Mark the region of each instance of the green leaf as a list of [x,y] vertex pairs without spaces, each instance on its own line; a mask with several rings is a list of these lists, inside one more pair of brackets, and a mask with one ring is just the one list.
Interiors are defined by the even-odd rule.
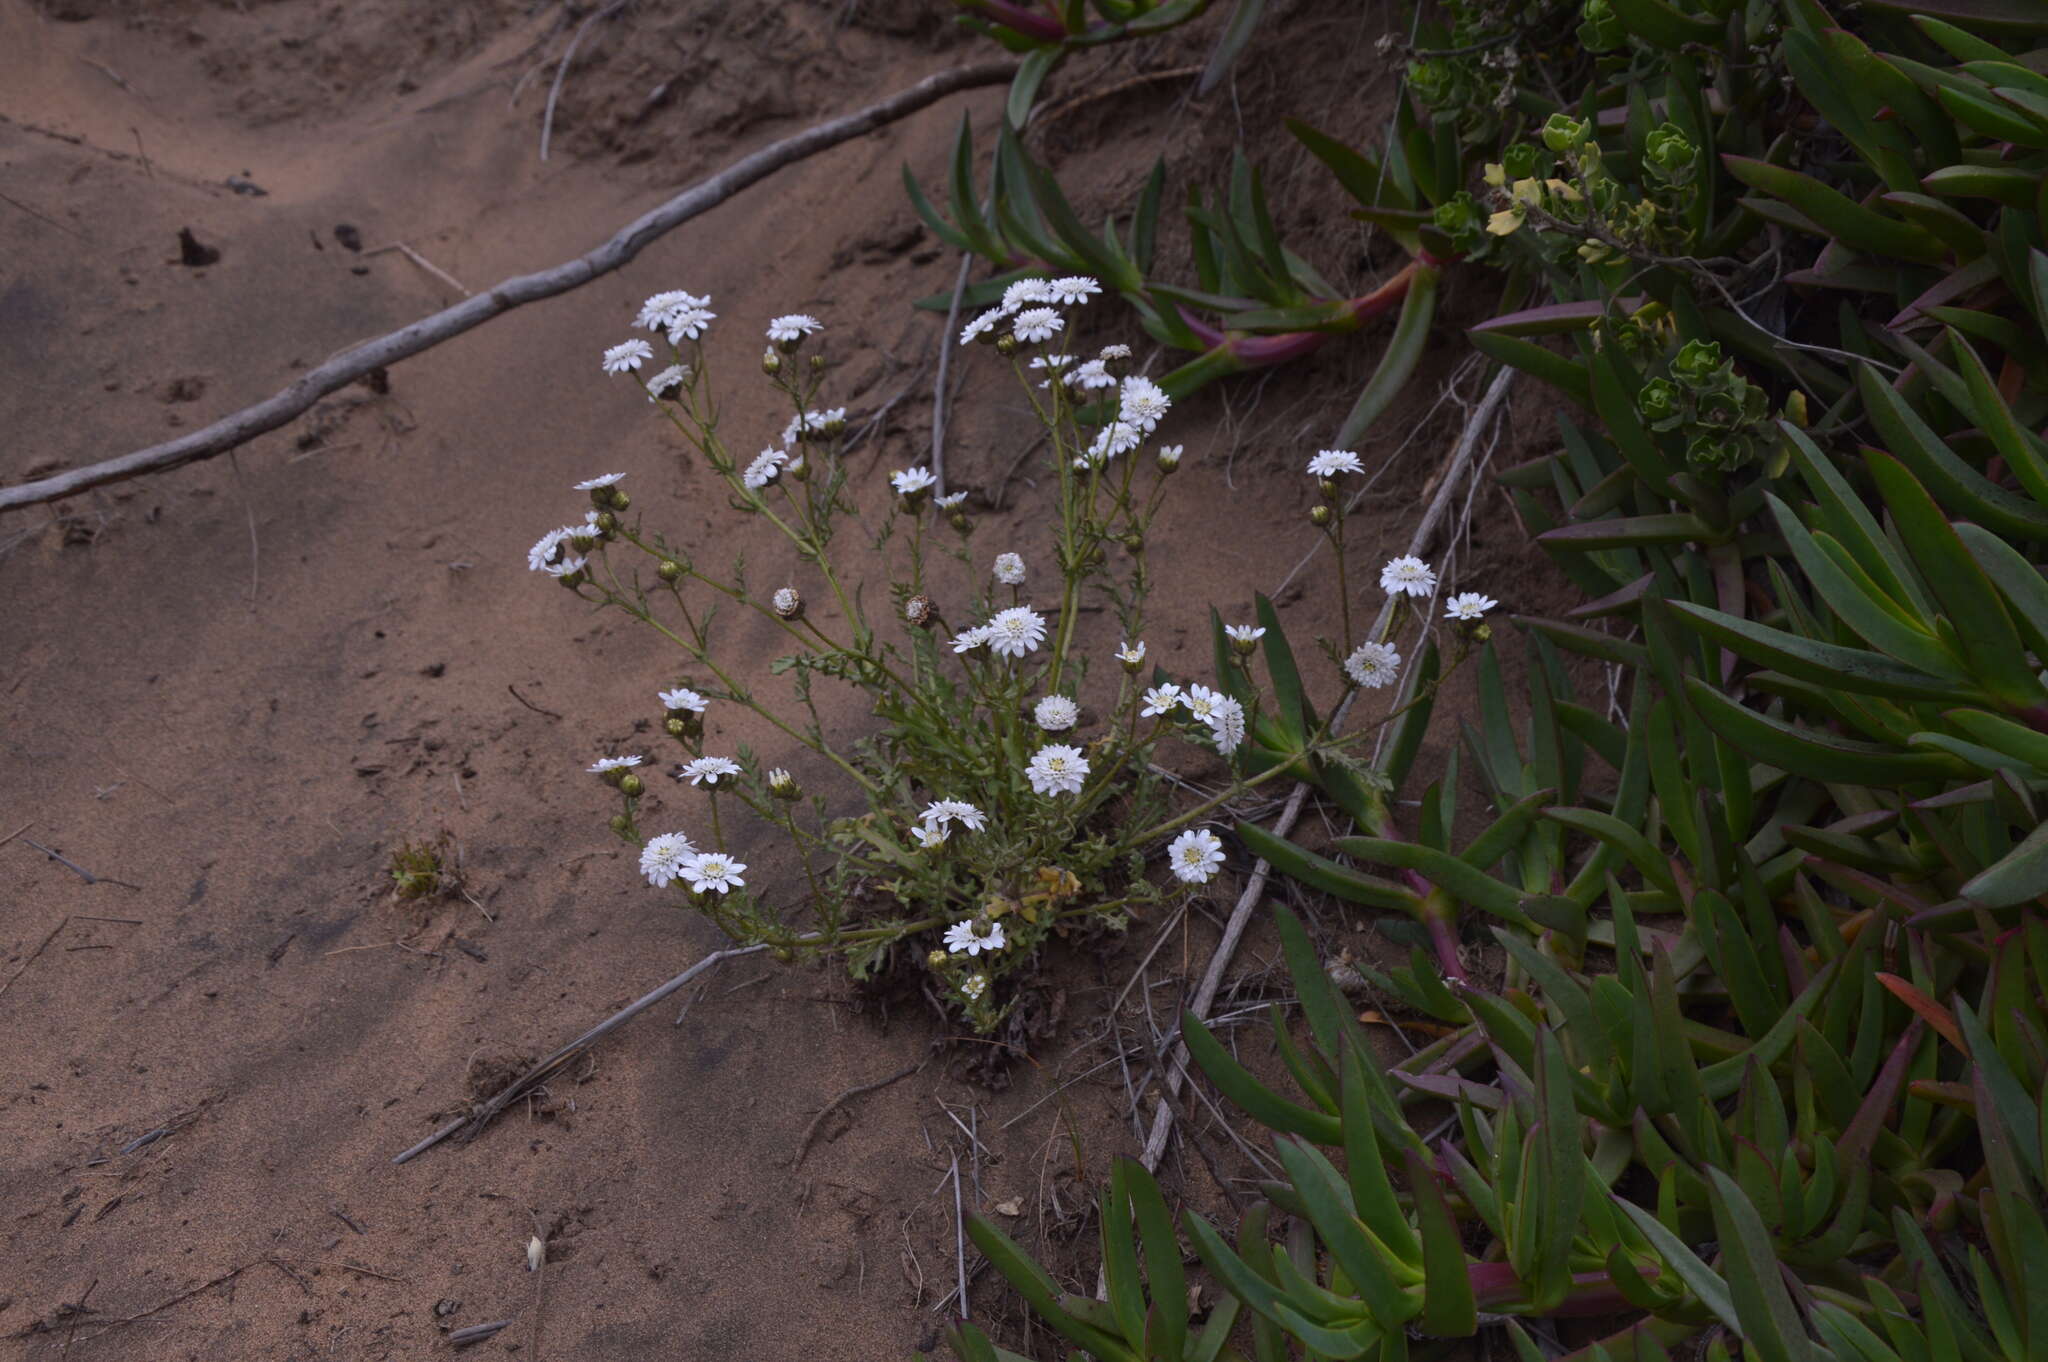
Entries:
[[1686,692],[1695,709],[1716,733],[1742,750],[1755,761],[1815,780],[1892,787],[1951,778],[1967,773],[1969,768],[1949,755],[1934,753],[1904,753],[1893,747],[1860,742],[1797,726],[1746,708],[1696,677],[1686,678]]
[[1477,1332],[1478,1318],[1462,1237],[1432,1170],[1412,1151],[1407,1157],[1407,1173],[1416,1210],[1421,1243],[1421,1262],[1424,1280],[1423,1305],[1419,1323],[1424,1332],[1435,1338],[1468,1337]]
[[1518,336],[1472,328],[1466,334],[1473,347],[1492,360],[1528,374],[1553,387],[1585,409],[1593,409],[1592,380],[1585,367],[1580,363]]
[[1680,10],[1662,0],[1612,0],[1612,9],[1629,34],[1668,52],[1676,52],[1693,43],[1719,45],[1723,37],[1721,25]]
[[1721,158],[1728,171],[1742,184],[1775,195],[1847,248],[1861,252],[1932,264],[1946,255],[1948,247],[1919,227],[1876,213],[1817,180],[1785,167],[1726,153]]
[[1105,1362],[1142,1362],[1137,1355],[1113,1334],[1085,1322],[1061,1306],[1059,1288],[1018,1245],[996,1226],[977,1214],[968,1220],[967,1231],[974,1244],[1043,1320],[1060,1334]]
[[1751,661],[1824,686],[1834,686],[1863,693],[1913,699],[1962,700],[1970,693],[1952,682],[1904,665],[1883,654],[1809,639],[1687,601],[1667,601],[1671,609],[1710,637]]
[[1180,1246],[1169,1213],[1154,1177],[1138,1162],[1126,1159],[1118,1161],[1124,1172],[1127,1195],[1139,1229],[1152,1307],[1145,1355],[1180,1359],[1185,1355],[1188,1327],[1188,1299]]
[[1248,46],[1264,13],[1265,0],[1239,0],[1210,54],[1197,86],[1196,97],[1200,98],[1214,91]]
[[1520,892],[1448,853],[1411,843],[1364,837],[1349,837],[1337,840],[1339,849],[1362,860],[1416,871],[1466,905],[1488,913],[1532,933],[1538,929],[1519,908]]
[[1415,209],[1417,205],[1408,187],[1400,182],[1391,169],[1299,119],[1290,118],[1286,120],[1287,129],[1334,174],[1346,192],[1363,205],[1388,207],[1405,211]]
[[1812,1351],[1795,1307],[1783,1281],[1777,1255],[1761,1218],[1740,1187],[1719,1168],[1708,1168],[1710,1202],[1725,1265],[1730,1296],[1741,1326],[1739,1331],[1764,1362],[1806,1362]]
[[1337,448],[1354,448],[1401,391],[1417,367],[1426,345],[1435,313],[1440,272],[1436,267],[1418,262],[1412,266],[1414,271],[1393,333],[1377,369],[1359,395],[1334,440]]
[[1364,874],[1303,848],[1257,824],[1240,822],[1236,829],[1250,850],[1286,875],[1349,902],[1414,914],[1420,911],[1421,899],[1413,890],[1390,880]]
[[1025,127],[1043,81],[1064,56],[1066,50],[1062,45],[1034,49],[1021,62],[1008,91],[1005,113],[1008,124],[1017,130]]
[[1538,542],[1548,547],[1588,549],[1642,548],[1647,546],[1717,542],[1721,536],[1697,516],[1689,513],[1661,513],[1579,522],[1548,531],[1538,536]]
[[1961,887],[1962,896],[1994,909],[2029,903],[2048,893],[2048,823],[2032,831],[2022,843],[1993,865],[1975,876]]
[[1182,1038],[1192,1058],[1220,1091],[1261,1124],[1276,1131],[1298,1134],[1323,1145],[1342,1144],[1342,1127],[1339,1118],[1290,1103],[1259,1083],[1229,1052],[1191,1011],[1183,1014]]
[[1739,1335],[1745,1331],[1737,1313],[1727,1283],[1718,1275],[1652,1213],[1617,1195],[1613,1200],[1642,1233],[1657,1253],[1708,1311],[1724,1325]]

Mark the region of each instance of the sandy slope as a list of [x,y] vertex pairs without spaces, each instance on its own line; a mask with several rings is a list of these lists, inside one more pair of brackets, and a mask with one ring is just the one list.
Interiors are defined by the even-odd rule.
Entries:
[[[226,459],[0,523],[0,822],[113,882],[91,884],[17,840],[1,849],[0,1020],[0,1346],[30,1357],[415,1358],[445,1329],[513,1315],[518,1324],[478,1352],[531,1355],[536,1291],[522,1251],[538,1220],[553,1240],[539,1346],[545,1358],[890,1357],[931,1341],[953,1269],[950,1195],[933,1191],[960,1139],[939,1103],[979,1104],[984,1133],[1096,1057],[1078,1026],[1046,1042],[1046,1068],[992,1099],[937,1064],[836,1118],[802,1170],[787,1165],[810,1116],[835,1094],[922,1058],[932,1018],[852,1016],[834,977],[736,967],[713,984],[680,1031],[644,1020],[537,1110],[401,1169],[386,1161],[461,1099],[470,1065],[541,1051],[717,944],[710,929],[657,908],[601,825],[607,809],[580,764],[634,737],[670,665],[645,636],[584,612],[524,570],[525,545],[577,508],[576,478],[625,469],[651,522],[715,550],[746,545],[639,401],[596,368],[642,294],[678,284],[716,295],[740,422],[780,426],[744,381],[766,316],[799,307],[825,317],[844,380],[835,400],[869,411],[907,384],[873,474],[912,461],[930,410],[914,368],[938,329],[903,303],[950,284],[954,262],[913,233],[896,166],[940,166],[960,107],[994,108],[986,91],[797,167],[654,246],[625,274],[514,314],[393,371],[388,395],[358,388]],[[906,6],[894,32],[833,26],[837,6],[794,6],[741,21],[699,4],[623,36],[601,31],[569,84],[551,161],[535,159],[540,103],[564,38],[556,6],[278,3],[125,6],[0,4],[0,479],[114,455],[273,391],[299,367],[450,301],[450,288],[399,253],[355,253],[401,240],[471,287],[571,256],[738,149],[973,56]],[[1209,599],[1241,609],[1299,558],[1298,429],[1248,438],[1225,466],[1230,432],[1213,405],[1194,408],[1155,656],[1199,667]],[[1053,1103],[990,1142],[969,1206],[1022,1196],[1041,1226],[1081,1203]],[[383,893],[391,846],[446,831],[460,845],[472,894],[420,914]],[[1019,450],[1012,400],[978,376],[956,434],[956,478],[992,486]],[[1128,1136],[1118,1088],[1072,1090],[1090,1178]],[[1393,478],[1360,535],[1396,543],[1433,455]],[[1129,971],[1108,960],[1064,965],[1076,1006]],[[1028,536],[1034,499],[1024,484],[986,533]],[[130,1326],[107,1326],[241,1267],[241,1276]],[[220,257],[201,269],[178,263],[181,227]],[[1330,611],[1314,591],[1294,611],[1309,627]]]

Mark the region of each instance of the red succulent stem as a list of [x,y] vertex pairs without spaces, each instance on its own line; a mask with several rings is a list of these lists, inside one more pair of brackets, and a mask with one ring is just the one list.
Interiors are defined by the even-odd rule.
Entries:
[[977,11],[990,19],[1023,35],[1042,42],[1061,43],[1069,36],[1067,29],[1057,18],[1006,0],[962,0],[967,8]]
[[[1543,1313],[1548,1317],[1600,1317],[1630,1312],[1634,1308],[1613,1284],[1607,1272],[1574,1274],[1571,1288],[1558,1306]],[[1468,1264],[1468,1276],[1477,1308],[1492,1311],[1526,1301],[1526,1288],[1508,1263],[1483,1262]],[[1647,1266],[1641,1270],[1646,1277],[1657,1276],[1656,1268]]]

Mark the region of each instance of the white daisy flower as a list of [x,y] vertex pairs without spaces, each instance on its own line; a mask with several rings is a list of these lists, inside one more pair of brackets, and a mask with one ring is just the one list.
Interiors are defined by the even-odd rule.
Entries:
[[1243,741],[1246,731],[1246,715],[1242,704],[1234,698],[1220,695],[1216,700],[1212,712],[1206,720],[1220,753],[1226,756],[1231,755]]
[[587,559],[581,556],[568,556],[545,566],[544,570],[550,575],[559,578],[566,577],[581,572],[587,565]]
[[746,865],[721,852],[694,853],[682,861],[679,868],[681,877],[689,881],[693,893],[715,892],[723,894],[735,887],[744,887],[742,873],[747,869]]
[[1437,576],[1422,559],[1409,555],[1392,558],[1383,568],[1380,579],[1381,588],[1391,595],[1405,594],[1424,599],[1433,594],[1437,585]]
[[1148,378],[1134,375],[1123,380],[1120,392],[1119,421],[1149,434],[1172,407],[1172,401],[1158,385]]
[[774,481],[788,460],[787,452],[770,447],[763,449],[750,463],[743,474],[743,485],[752,490],[760,490]]
[[985,625],[963,631],[951,640],[951,647],[956,654],[962,654],[987,644],[990,637],[989,627]]
[[1229,625],[1224,628],[1229,639],[1238,644],[1248,646],[1257,642],[1266,632],[1265,628],[1242,625]]
[[1479,619],[1488,611],[1500,604],[1492,598],[1476,592],[1465,592],[1453,596],[1447,603],[1446,618],[1462,621],[1471,621]]
[[1363,468],[1359,457],[1355,452],[1347,450],[1321,450],[1308,462],[1307,471],[1310,475],[1320,478],[1331,478],[1340,473],[1363,473]]
[[622,473],[609,473],[574,484],[574,490],[581,490],[586,491],[615,485],[621,481],[626,474]]
[[1028,304],[1042,304],[1052,301],[1052,288],[1046,281],[1039,278],[1027,278],[1014,281],[1005,288],[999,311],[1005,315],[1016,313]]
[[613,770],[629,769],[640,764],[643,759],[637,755],[626,755],[628,756],[602,758],[587,768],[590,773],[602,773]]
[[912,827],[909,832],[920,849],[932,849],[944,843],[949,835],[949,825],[941,824],[920,824]]
[[695,853],[695,848],[688,838],[679,831],[657,835],[649,839],[642,849],[639,862],[640,871],[652,887],[661,888],[675,881],[681,874],[681,865],[685,858]]
[[545,571],[550,567],[567,539],[576,531],[576,527],[562,527],[547,532],[530,548],[528,556],[529,568],[534,571]]
[[899,495],[909,496],[922,492],[934,485],[937,480],[934,474],[926,467],[919,465],[908,469],[892,473],[890,479],[893,487]]
[[1020,555],[1014,552],[1006,552],[997,555],[993,562],[992,573],[996,581],[1002,584],[1014,586],[1022,584],[1026,576],[1026,567]]
[[1048,307],[1033,307],[1019,312],[1014,319],[1012,334],[1020,344],[1034,344],[1049,340],[1065,327],[1064,320],[1057,311]]
[[1116,343],[1101,348],[1098,358],[1105,362],[1129,359],[1132,354],[1131,348],[1128,344]]
[[975,974],[963,980],[959,986],[960,993],[970,1001],[979,1000],[986,992],[989,982],[988,977],[984,974]]
[[1077,723],[1079,715],[1078,706],[1071,698],[1061,695],[1048,695],[1037,702],[1034,708],[1034,720],[1041,729],[1050,732],[1064,731],[1071,728]]
[[1146,689],[1143,696],[1143,706],[1140,711],[1141,716],[1149,717],[1168,714],[1185,703],[1182,689],[1178,684],[1166,683]]
[[964,346],[985,335],[991,333],[1007,314],[1001,307],[987,310],[970,321],[963,329],[960,335],[960,344]]
[[1142,640],[1134,644],[1126,642],[1121,645],[1116,655],[1119,662],[1132,667],[1141,665],[1146,655],[1146,645]]
[[646,299],[636,320],[636,325],[641,328],[659,331],[667,329],[672,315],[681,308],[706,304],[709,298],[699,299],[684,291],[672,290],[657,293]]
[[1158,450],[1157,457],[1158,464],[1163,472],[1171,472],[1176,469],[1182,458],[1184,446],[1180,444],[1163,446]]
[[1049,283],[1048,290],[1051,300],[1058,305],[1069,306],[1083,305],[1102,292],[1102,287],[1096,279],[1086,276],[1071,276],[1055,279]]
[[1135,449],[1142,440],[1142,432],[1130,423],[1120,419],[1103,427],[1087,451],[1088,457],[1098,463]]
[[1168,847],[1168,864],[1176,879],[1189,884],[1202,884],[1211,880],[1224,861],[1221,841],[1208,827],[1183,831]]
[[1045,618],[1028,607],[1016,606],[997,612],[988,623],[986,640],[994,654],[1009,658],[1022,658],[1044,642],[1046,631]]
[[1062,375],[1062,380],[1068,387],[1086,390],[1097,390],[1117,387],[1119,381],[1109,372],[1103,360],[1096,359],[1084,362]]
[[[833,423],[843,423],[846,415],[846,408],[840,407],[817,412],[806,411],[793,416],[782,432],[781,445],[794,447],[798,440],[824,435]],[[789,467],[793,469],[801,463],[801,456],[792,459]]]
[[680,347],[685,340],[695,341],[705,334],[711,321],[718,315],[699,303],[677,309],[669,316],[667,336],[670,345]]
[[1043,796],[1080,793],[1090,769],[1089,764],[1078,747],[1062,744],[1053,744],[1039,748],[1026,766],[1026,776],[1034,791]]
[[694,786],[706,784],[715,785],[721,777],[736,777],[742,774],[742,768],[730,759],[719,757],[698,757],[685,764],[677,779],[686,780]]
[[1210,723],[1219,703],[1226,698],[1223,694],[1200,684],[1189,685],[1182,701],[1194,717],[1205,724]]
[[700,714],[704,712],[708,703],[705,697],[688,687],[678,687],[673,689],[658,692],[658,698],[666,711],[675,712],[687,711]]
[[1392,647],[1384,643],[1367,642],[1355,649],[1344,661],[1344,670],[1353,682],[1362,687],[1376,689],[1391,685],[1397,678],[1402,660],[1400,654]]
[[994,952],[1003,948],[1006,941],[1001,923],[986,923],[986,934],[977,934],[975,919],[968,919],[951,925],[945,934],[944,943],[949,952],[975,955],[983,951]]
[[1054,354],[1034,357],[1030,360],[1029,368],[1036,370],[1058,370],[1075,362],[1075,356],[1064,354]]
[[671,389],[680,387],[688,379],[688,369],[680,365],[671,365],[657,373],[647,380],[646,387],[651,399],[658,399],[663,396]]
[[931,802],[919,817],[927,823],[948,823],[957,821],[970,831],[979,832],[986,828],[986,815],[976,806],[963,800],[945,799]]
[[809,334],[813,334],[822,329],[821,323],[814,317],[807,314],[789,314],[773,318],[765,331],[769,341],[780,343],[799,341]]
[[653,358],[653,351],[648,342],[636,338],[610,347],[603,352],[602,367],[605,374],[614,375],[639,369],[642,363]]
[[962,504],[968,495],[967,491],[961,490],[938,496],[934,498],[934,506],[943,510],[950,510]]

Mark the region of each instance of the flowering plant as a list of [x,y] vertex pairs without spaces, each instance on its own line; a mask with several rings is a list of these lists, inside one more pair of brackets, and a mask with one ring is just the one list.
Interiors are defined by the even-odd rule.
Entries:
[[[983,342],[1010,362],[1051,445],[1057,507],[1048,542],[981,554],[966,499],[922,465],[894,472],[884,506],[864,505],[845,459],[846,412],[819,405],[828,366],[809,316],[775,318],[760,368],[792,415],[776,441],[749,459],[731,448],[709,378],[710,300],[677,291],[649,298],[638,320],[665,341],[670,365],[645,377],[655,346],[635,338],[605,352],[604,370],[633,378],[728,492],[731,506],[783,540],[790,580],[759,590],[737,565],[724,573],[639,521],[616,473],[577,484],[591,499],[583,521],[550,531],[532,548],[529,564],[596,606],[624,611],[675,644],[680,673],[656,695],[663,730],[684,754],[670,773],[703,797],[703,820],[688,830],[642,827],[651,764],[639,755],[608,755],[589,768],[619,791],[614,833],[640,850],[640,871],[747,945],[767,945],[782,958],[838,957],[862,977],[905,945],[978,1030],[993,1030],[1015,1001],[994,985],[1024,966],[1050,935],[1123,926],[1135,911],[1210,881],[1224,862],[1223,842],[1200,822],[1248,788],[1290,771],[1250,735],[1263,701],[1246,680],[1263,627],[1228,632],[1234,664],[1213,688],[1146,667],[1147,542],[1182,447],[1154,443],[1173,402],[1152,380],[1127,372],[1127,346],[1083,357],[1070,347],[1078,313],[1101,289],[1092,277],[1017,280],[999,304],[966,324],[961,343]],[[775,704],[737,670],[718,616],[734,608],[772,624],[789,648],[768,670],[788,680],[788,702]],[[1233,776],[1221,794],[1174,811],[1154,754],[1170,740],[1220,756]],[[782,834],[800,862],[798,903],[781,903],[739,857],[764,844],[726,826],[734,805]],[[788,741],[791,772],[717,739],[719,708],[755,714]],[[1121,631],[1110,683],[1095,679],[1079,624],[1090,596],[1103,598]],[[857,690],[881,725],[848,741],[820,720],[819,683]],[[873,551],[860,568],[886,573],[893,610],[878,618],[848,560],[849,542]],[[1387,566],[1386,590],[1425,598],[1436,586],[1428,567],[1407,559]],[[1310,762],[1345,743],[1322,726],[1297,736],[1291,757]],[[1358,684],[1384,685],[1400,662],[1391,651],[1348,667]],[[1163,850],[1170,877],[1147,878],[1146,858]]]

